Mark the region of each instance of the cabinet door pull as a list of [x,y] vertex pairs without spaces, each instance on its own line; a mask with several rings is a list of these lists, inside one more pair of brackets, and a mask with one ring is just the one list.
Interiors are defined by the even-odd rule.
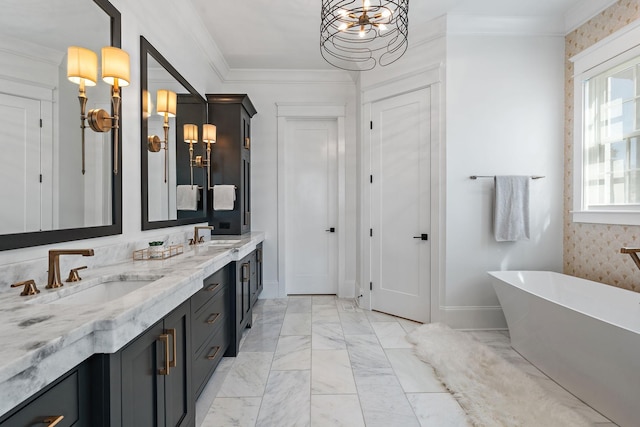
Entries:
[[212,347],[212,350],[215,349],[215,353],[214,351],[213,355],[209,355],[206,357],[210,360],[214,360],[215,359],[217,355],[220,350],[220,346],[215,346],[217,347]]
[[216,322],[220,315],[220,313],[212,313],[208,319],[207,322],[209,324],[213,324]]
[[162,334],[159,336],[159,340],[164,342],[164,353],[165,358],[164,367],[159,369],[159,375],[168,375],[169,373],[170,366],[169,357],[169,335],[167,334]]
[[206,291],[212,292],[216,290],[219,285],[219,283],[214,283],[212,284],[206,288]]
[[262,263],[263,259],[262,260],[263,254],[262,249],[257,249],[256,254],[256,260],[258,263]]
[[167,330],[172,337],[173,343],[173,357],[171,361],[169,362],[169,366],[175,368],[177,365],[177,330],[174,328],[172,328]]
[[250,271],[250,264],[248,263],[243,263],[242,266],[242,276],[241,280],[243,283],[248,281],[249,277],[248,271]]
[[49,427],[53,427],[60,423],[64,418],[63,414],[58,416],[52,416],[46,417],[43,421],[43,423],[47,424]]

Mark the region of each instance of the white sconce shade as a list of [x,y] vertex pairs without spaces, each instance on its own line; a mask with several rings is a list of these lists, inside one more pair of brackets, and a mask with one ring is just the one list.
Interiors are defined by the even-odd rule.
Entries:
[[216,134],[217,130],[215,125],[209,124],[204,124],[203,127],[203,142],[206,143],[215,143],[216,141]]
[[116,82],[121,87],[128,86],[130,81],[130,62],[128,53],[118,48],[110,46],[102,47],[102,80],[113,86]]
[[194,124],[184,124],[183,128],[184,130],[184,142],[187,143],[197,143],[198,141],[198,126]]
[[88,49],[76,46],[68,46],[67,61],[67,76],[70,81],[76,84],[83,84],[87,86],[95,86],[97,82],[97,54]]
[[175,117],[177,109],[177,96],[175,92],[163,89],[159,89],[157,92],[157,100],[156,104],[157,108],[157,112],[160,116],[166,114],[170,117]]

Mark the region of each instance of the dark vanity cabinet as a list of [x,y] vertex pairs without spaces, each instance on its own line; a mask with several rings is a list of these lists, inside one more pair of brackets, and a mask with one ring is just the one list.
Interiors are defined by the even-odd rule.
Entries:
[[193,367],[193,387],[195,399],[199,396],[228,348],[231,324],[229,310],[231,300],[230,289],[229,265],[205,279],[203,288],[191,297],[192,323]]
[[258,244],[256,250],[246,256],[241,260],[234,263],[236,267],[231,271],[234,275],[233,280],[235,284],[235,292],[232,293],[233,298],[231,306],[231,316],[233,323],[230,346],[225,356],[235,357],[239,350],[240,342],[244,330],[252,325],[252,310],[262,289],[262,244]]
[[195,425],[195,401],[192,395],[191,350],[191,318],[190,301],[187,301],[151,327],[116,354],[103,355],[103,375],[107,412],[102,415],[102,420],[110,420],[103,425],[116,426],[163,426],[170,427]]
[[238,235],[251,231],[251,202],[250,198],[251,168],[251,119],[257,111],[246,94],[221,95],[207,94],[209,123],[216,125],[217,131],[217,140],[212,152],[212,160],[211,185],[234,185],[236,189],[236,198],[233,210],[214,210],[212,193],[211,201],[208,205],[208,214],[209,224],[215,226],[212,234],[223,235]]

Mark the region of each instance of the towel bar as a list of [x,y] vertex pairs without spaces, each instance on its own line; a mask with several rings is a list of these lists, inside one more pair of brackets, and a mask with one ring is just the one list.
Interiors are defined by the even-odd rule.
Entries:
[[[495,178],[495,176],[485,176],[474,175],[470,176],[470,179],[475,180],[479,178]],[[541,179],[546,177],[544,176],[531,176],[530,178],[535,180],[536,179]]]

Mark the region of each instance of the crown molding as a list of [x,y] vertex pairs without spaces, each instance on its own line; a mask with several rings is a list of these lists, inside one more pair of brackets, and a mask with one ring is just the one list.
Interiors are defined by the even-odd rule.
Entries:
[[565,34],[568,34],[587,22],[591,19],[617,2],[617,0],[582,0],[577,3],[566,12],[564,16],[564,24]]
[[447,35],[494,35],[517,36],[565,36],[563,17],[536,16],[490,16],[468,15],[447,15]]
[[230,69],[223,83],[261,83],[284,84],[306,84],[310,83],[327,84],[344,84],[353,85],[358,73],[339,70],[291,70],[283,69],[279,70],[275,69]]

